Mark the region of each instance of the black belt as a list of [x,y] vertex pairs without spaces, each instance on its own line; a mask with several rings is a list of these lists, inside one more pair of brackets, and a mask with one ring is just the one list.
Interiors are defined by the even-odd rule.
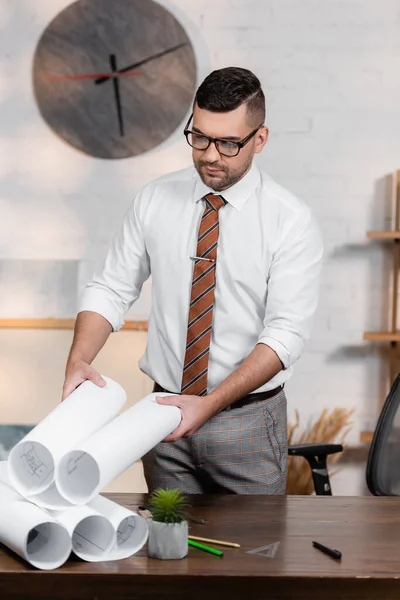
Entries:
[[[265,400],[272,397],[276,395],[283,390],[283,385],[282,385],[270,390],[263,392],[253,393],[243,397],[227,407],[233,409],[240,408],[254,402]],[[154,383],[153,393],[176,393],[174,392],[170,392],[161,386],[157,383]],[[175,394],[180,394],[179,392]]]

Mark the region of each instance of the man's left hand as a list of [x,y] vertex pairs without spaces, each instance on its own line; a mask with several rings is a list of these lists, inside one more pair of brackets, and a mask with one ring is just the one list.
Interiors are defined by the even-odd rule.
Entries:
[[176,406],[181,410],[182,416],[181,422],[175,430],[162,441],[166,442],[171,442],[176,441],[183,437],[189,437],[195,433],[201,426],[213,416],[213,412],[204,396],[186,395],[178,395],[176,396],[168,396],[156,397],[156,401],[160,404],[165,405]]

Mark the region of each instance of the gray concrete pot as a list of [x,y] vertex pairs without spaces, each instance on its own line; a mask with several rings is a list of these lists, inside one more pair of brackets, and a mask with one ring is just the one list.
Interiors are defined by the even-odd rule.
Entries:
[[176,523],[166,523],[149,520],[148,556],[160,559],[183,559],[188,553],[188,522]]

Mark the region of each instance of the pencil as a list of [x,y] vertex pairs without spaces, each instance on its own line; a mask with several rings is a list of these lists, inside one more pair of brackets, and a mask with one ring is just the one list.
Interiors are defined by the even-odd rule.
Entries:
[[206,546],[190,539],[188,541],[189,546],[192,546],[210,553],[219,556],[223,556],[223,552],[219,550]]
[[240,547],[240,544],[224,541],[206,538],[189,535],[188,538],[191,540],[196,540],[202,542],[207,542],[229,547],[238,548]]

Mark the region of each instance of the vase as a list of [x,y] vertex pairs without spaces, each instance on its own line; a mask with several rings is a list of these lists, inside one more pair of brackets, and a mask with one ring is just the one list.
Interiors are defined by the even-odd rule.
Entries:
[[181,523],[167,523],[154,521],[150,518],[149,523],[148,554],[149,557],[161,559],[182,559],[188,554],[188,524],[186,521]]

